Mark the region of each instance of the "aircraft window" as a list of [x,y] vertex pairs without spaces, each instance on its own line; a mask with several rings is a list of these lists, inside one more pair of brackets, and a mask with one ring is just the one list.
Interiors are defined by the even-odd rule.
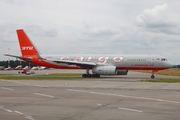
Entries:
[[167,59],[163,58],[162,57],[161,61],[167,61]]

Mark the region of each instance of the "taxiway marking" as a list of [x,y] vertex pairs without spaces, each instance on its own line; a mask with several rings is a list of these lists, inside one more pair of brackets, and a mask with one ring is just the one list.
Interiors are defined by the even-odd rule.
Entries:
[[30,120],[34,120],[32,116],[26,114],[16,110],[15,111],[8,109],[4,108],[4,106],[0,105],[0,109],[4,110],[8,112],[13,112],[18,114],[21,115],[26,116],[24,117]]
[[13,91],[14,89],[3,87],[0,88],[2,89],[9,90]]
[[38,93],[33,93],[36,95],[48,97],[54,98],[55,97],[50,95]]
[[128,108],[118,107],[118,109],[130,111],[137,112],[142,112],[144,111],[133,109]]
[[[29,83],[16,81],[9,80],[6,82],[10,82],[19,84],[28,85],[40,87],[50,87],[48,86],[36,84],[31,84]],[[0,79],[2,80],[0,81],[6,81],[4,80]]]
[[3,109],[8,112],[14,112],[12,110],[8,109]]
[[178,101],[174,101],[159,99],[153,98],[143,97],[129,96],[120,94],[116,94],[104,93],[98,92],[88,91],[82,90],[68,89],[70,91],[79,92],[83,92],[93,94],[103,95],[112,96],[123,97],[137,99],[141,99],[155,101],[162,102],[171,103],[175,103],[173,104],[177,103],[175,104],[180,104],[180,102]]
[[36,84],[32,84],[33,86],[42,87],[47,87],[49,86],[40,85]]
[[97,103],[98,106],[102,106],[102,104]]
[[19,114],[22,115],[23,113],[18,111],[14,111],[14,112]]

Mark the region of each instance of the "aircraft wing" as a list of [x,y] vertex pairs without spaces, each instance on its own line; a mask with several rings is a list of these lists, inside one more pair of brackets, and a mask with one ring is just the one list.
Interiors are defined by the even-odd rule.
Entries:
[[81,67],[86,66],[96,66],[96,64],[91,62],[80,62],[76,61],[62,60],[54,60],[53,62],[57,63],[61,63],[70,65],[83,66]]
[[[91,62],[80,62],[76,61],[62,60],[49,60],[55,62],[56,63],[60,63],[70,65],[74,65],[82,67],[85,67],[90,66],[88,67],[96,66],[96,64]],[[32,61],[34,59],[30,57],[17,56],[8,54],[5,54],[3,55],[13,57],[28,61]],[[41,59],[46,60],[46,59],[41,58]]]

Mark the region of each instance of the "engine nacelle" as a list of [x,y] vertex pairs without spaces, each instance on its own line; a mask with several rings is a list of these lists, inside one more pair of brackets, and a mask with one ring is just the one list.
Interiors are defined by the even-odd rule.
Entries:
[[128,71],[129,70],[118,70],[117,73],[117,75],[127,75]]
[[98,67],[94,67],[92,70],[92,71],[94,74],[107,75],[115,75],[116,73],[116,66],[96,66]]

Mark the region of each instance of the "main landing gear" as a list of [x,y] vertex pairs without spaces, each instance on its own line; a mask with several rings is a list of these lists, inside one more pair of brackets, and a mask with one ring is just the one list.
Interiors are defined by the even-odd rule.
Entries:
[[86,69],[86,74],[82,74],[82,77],[85,78],[99,78],[100,76],[100,74],[89,74],[89,69]]

